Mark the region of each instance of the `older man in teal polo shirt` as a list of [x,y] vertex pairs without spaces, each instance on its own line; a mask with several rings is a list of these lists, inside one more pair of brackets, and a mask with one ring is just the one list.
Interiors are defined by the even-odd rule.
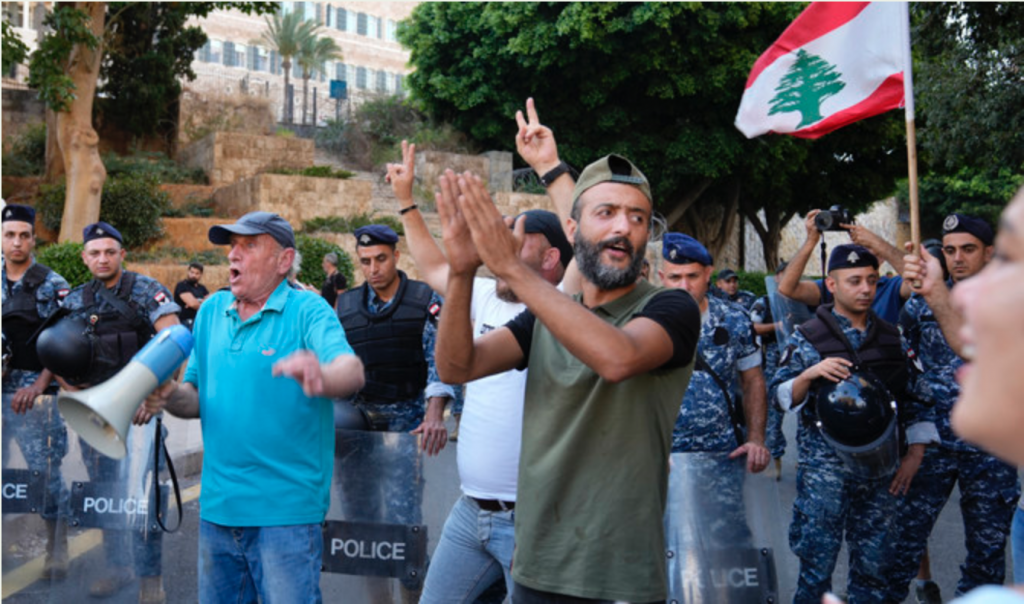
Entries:
[[176,416],[201,418],[205,450],[200,504],[199,571],[199,598],[201,602],[251,601],[320,602],[319,580],[322,550],[320,527],[328,508],[334,446],[333,406],[328,397],[343,397],[358,391],[364,384],[363,366],[347,342],[337,316],[319,295],[289,288],[286,278],[295,254],[294,234],[289,224],[275,213],[251,212],[232,224],[211,227],[208,239],[217,245],[229,245],[230,291],[217,292],[201,306],[194,328],[195,344],[182,385],[169,384],[147,403],[154,408],[164,407]]

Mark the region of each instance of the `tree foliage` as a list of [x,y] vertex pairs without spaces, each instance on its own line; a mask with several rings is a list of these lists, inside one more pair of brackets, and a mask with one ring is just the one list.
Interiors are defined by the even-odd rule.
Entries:
[[13,66],[24,61],[28,54],[28,46],[22,41],[12,25],[6,21],[2,21],[2,69],[4,74],[8,74]]
[[[288,93],[293,58],[298,56],[307,40],[313,37],[318,26],[312,21],[306,21],[297,12],[276,12],[271,16],[265,18],[266,28],[254,42],[261,43],[278,52],[281,57],[281,64],[284,76],[284,94]],[[291,122],[294,115],[285,115],[285,121]],[[286,112],[291,108],[286,102]]]
[[[1007,3],[917,3],[913,5],[916,99],[920,117],[919,140],[924,174],[920,183],[922,230],[927,233],[937,233],[946,214],[953,211],[972,213],[994,220],[1024,180],[1024,66],[1024,4]],[[906,196],[904,183],[901,196]]]
[[[411,62],[417,69],[406,80],[417,102],[434,118],[449,122],[490,148],[512,148],[515,125],[511,117],[529,95],[536,99],[542,121],[554,129],[562,158],[579,167],[613,151],[633,159],[651,179],[657,202],[673,228],[687,230],[719,249],[739,211],[756,218],[757,209],[772,210],[759,231],[772,264],[781,220],[795,212],[843,201],[857,209],[892,192],[896,175],[906,170],[898,115],[888,114],[857,123],[816,142],[774,135],[747,141],[733,124],[745,81],[756,58],[782,33],[803,6],[785,3],[423,3],[399,29],[400,40],[411,49]],[[842,180],[843,191],[829,185]]]
[[38,47],[32,54],[30,59],[28,85],[38,90],[40,98],[48,108],[56,112],[67,111],[76,96],[76,87],[69,73],[73,62],[81,59],[81,52],[74,53],[76,45],[95,50],[102,40],[89,30],[89,17],[83,12],[71,6],[58,3],[53,10],[46,15],[43,22],[49,32],[41,38]]

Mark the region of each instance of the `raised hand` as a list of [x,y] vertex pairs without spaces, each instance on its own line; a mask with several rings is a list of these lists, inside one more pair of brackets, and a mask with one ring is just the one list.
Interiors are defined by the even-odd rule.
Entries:
[[516,119],[518,126],[516,141],[517,150],[520,155],[539,175],[543,175],[558,166],[560,162],[558,155],[557,146],[552,130],[540,123],[532,96],[526,100],[526,118],[521,110],[516,112]]
[[409,144],[407,140],[403,140],[401,144],[402,150],[402,163],[395,164],[387,163],[387,170],[386,181],[390,183],[394,194],[403,208],[413,205],[413,199],[412,192],[414,180],[415,156],[415,144]]
[[904,281],[910,283],[912,291],[926,297],[930,295],[942,281],[943,273],[940,261],[931,255],[927,248],[920,246],[919,255],[913,255],[913,242],[908,242],[904,245],[909,255],[904,257],[904,270],[902,275]]
[[519,253],[521,243],[525,236],[525,222],[521,220],[514,226],[514,231],[510,231],[506,222],[491,199],[481,179],[466,171],[457,178],[459,192],[457,202],[470,232],[473,241],[481,259],[495,275],[501,276],[520,264]]
[[453,171],[449,169],[439,177],[439,192],[435,193],[435,199],[442,228],[442,237],[447,254],[448,263],[451,271],[460,274],[474,274],[482,263],[468,226],[457,201],[458,191],[457,177]]

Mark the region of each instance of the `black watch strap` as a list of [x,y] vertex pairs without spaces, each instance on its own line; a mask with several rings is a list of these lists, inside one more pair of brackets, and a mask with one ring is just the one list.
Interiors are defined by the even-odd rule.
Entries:
[[540,177],[540,181],[545,187],[549,187],[557,178],[566,173],[569,172],[570,168],[568,164],[562,161],[554,168]]

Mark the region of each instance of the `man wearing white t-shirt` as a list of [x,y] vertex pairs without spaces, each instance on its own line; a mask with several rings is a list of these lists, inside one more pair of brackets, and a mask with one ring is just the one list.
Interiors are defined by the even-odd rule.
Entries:
[[[430,565],[420,602],[426,604],[441,602],[471,602],[503,575],[510,595],[512,587],[510,571],[514,544],[514,513],[521,439],[523,400],[527,372],[513,370],[471,382],[467,387],[457,451],[457,461],[463,494],[450,512]],[[415,146],[402,141],[403,163],[388,165],[388,179],[402,208],[400,212],[409,249],[423,280],[440,294],[444,294],[448,278],[448,261],[431,235],[412,198]],[[529,210],[516,219],[525,221],[525,236],[519,256],[540,275],[553,284],[559,283],[572,257],[572,250],[556,214],[542,210]],[[474,281],[471,311],[475,338],[504,325],[525,309],[506,283],[477,277]]]

